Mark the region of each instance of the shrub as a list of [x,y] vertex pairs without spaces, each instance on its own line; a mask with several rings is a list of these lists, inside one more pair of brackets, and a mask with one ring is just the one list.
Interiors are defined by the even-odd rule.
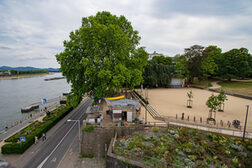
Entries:
[[89,133],[93,132],[94,128],[100,128],[98,126],[88,125],[87,126],[83,126],[82,129],[84,132],[88,132]]
[[60,100],[60,104],[66,104],[67,103],[66,100]]
[[92,154],[80,154],[79,157],[82,158],[93,158],[95,156]]
[[153,132],[158,132],[159,131],[158,127],[154,127],[153,130]]

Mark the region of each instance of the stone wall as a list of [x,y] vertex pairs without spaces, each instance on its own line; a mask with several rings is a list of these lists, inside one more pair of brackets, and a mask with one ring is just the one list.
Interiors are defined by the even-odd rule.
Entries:
[[91,133],[83,131],[82,133],[81,152],[83,155],[91,154],[95,157],[104,157],[105,155],[105,143],[108,149],[108,147],[112,138],[114,137],[116,131],[117,133],[117,137],[126,136],[126,135],[130,135],[135,132],[138,131],[144,130],[144,126],[142,125],[136,125],[138,126],[124,127],[107,127],[95,128]]

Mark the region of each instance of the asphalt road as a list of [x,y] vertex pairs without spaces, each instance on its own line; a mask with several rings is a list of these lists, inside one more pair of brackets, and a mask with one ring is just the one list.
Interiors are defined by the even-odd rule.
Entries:
[[[63,122],[61,126],[55,131],[55,133],[48,138],[45,143],[43,143],[38,151],[25,165],[24,168],[56,168],[60,162],[62,158],[72,143],[75,137],[78,133],[78,122],[74,122],[72,121],[70,122]],[[92,100],[93,99],[88,99],[87,101],[83,102],[76,108],[71,112],[70,117],[62,119],[65,120],[69,119],[74,120],[78,120],[82,121],[87,115],[86,112],[87,107],[91,104]]]

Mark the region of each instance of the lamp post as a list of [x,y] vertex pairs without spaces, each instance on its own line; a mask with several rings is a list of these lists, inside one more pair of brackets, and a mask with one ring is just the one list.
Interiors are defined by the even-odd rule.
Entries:
[[80,120],[73,120],[69,119],[66,121],[71,122],[72,121],[73,122],[77,122],[78,123],[79,131],[79,153],[81,153],[81,133],[80,129],[81,131],[80,124]]
[[247,105],[247,109],[246,113],[245,122],[243,134],[243,139],[242,137],[243,142],[245,138],[246,127],[247,123],[247,119],[248,115],[249,105]]

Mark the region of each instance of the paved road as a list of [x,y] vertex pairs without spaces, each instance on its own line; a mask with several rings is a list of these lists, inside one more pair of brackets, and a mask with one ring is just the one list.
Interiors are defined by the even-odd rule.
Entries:
[[[78,126],[77,122],[63,122],[61,126],[55,131],[55,133],[48,138],[45,143],[42,144],[40,148],[32,158],[25,164],[24,168],[56,168],[64,155],[73,141],[77,133],[78,135]],[[87,107],[91,104],[92,100],[88,99],[87,101],[83,102],[76,108],[71,112],[71,116],[67,118],[64,118],[64,120],[67,120],[68,118],[72,120],[80,120],[82,121],[86,116],[86,111]]]

